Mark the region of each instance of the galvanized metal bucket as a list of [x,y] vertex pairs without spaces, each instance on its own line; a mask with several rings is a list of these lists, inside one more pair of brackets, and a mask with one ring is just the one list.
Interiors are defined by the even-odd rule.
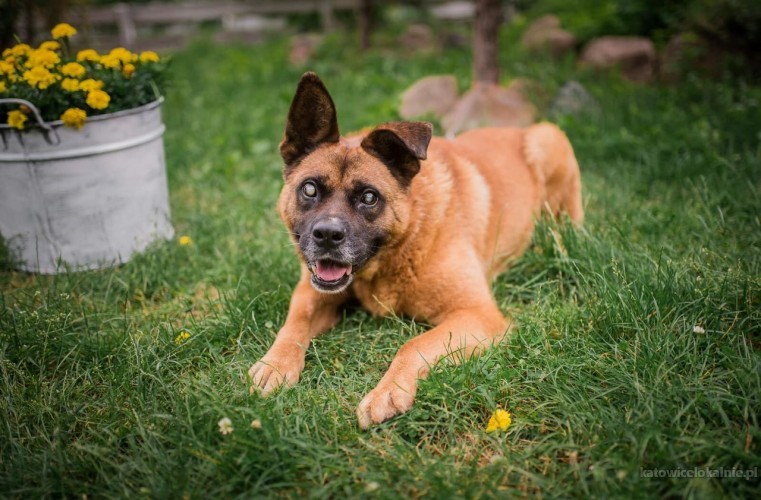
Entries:
[[161,99],[134,109],[88,118],[81,130],[64,127],[60,121],[45,124],[32,103],[15,99],[0,99],[0,104],[23,103],[31,109],[39,123],[22,132],[0,124],[0,232],[17,267],[22,270],[50,274],[71,270],[97,269],[123,263],[158,239],[171,239],[174,234],[170,219],[163,139],[164,126],[161,119]]

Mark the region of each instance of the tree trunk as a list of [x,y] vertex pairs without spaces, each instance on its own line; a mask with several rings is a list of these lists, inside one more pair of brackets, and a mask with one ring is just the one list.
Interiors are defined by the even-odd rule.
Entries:
[[374,27],[373,18],[373,0],[363,0],[360,2],[359,13],[360,37],[360,46],[362,50],[366,50],[370,48],[372,31]]
[[501,0],[476,0],[475,4],[474,43],[473,47],[474,59],[474,78],[477,83],[497,84],[499,80],[498,35],[501,22]]

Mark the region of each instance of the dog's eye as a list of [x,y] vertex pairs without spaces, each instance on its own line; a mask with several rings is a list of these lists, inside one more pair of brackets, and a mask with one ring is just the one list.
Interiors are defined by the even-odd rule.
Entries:
[[372,206],[376,204],[378,200],[378,195],[374,192],[369,190],[362,193],[361,200],[363,204],[368,206]]
[[306,182],[302,187],[302,193],[307,197],[312,198],[316,196],[317,194],[317,188],[315,184],[311,182]]

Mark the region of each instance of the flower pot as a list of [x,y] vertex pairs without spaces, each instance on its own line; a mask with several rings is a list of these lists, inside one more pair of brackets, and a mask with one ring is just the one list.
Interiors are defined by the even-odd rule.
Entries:
[[17,267],[22,270],[50,274],[68,270],[98,269],[125,262],[156,240],[172,238],[174,233],[170,220],[163,140],[164,127],[160,110],[163,98],[134,109],[90,117],[81,130],[64,127],[61,122],[41,123],[22,131],[0,125],[0,232]]

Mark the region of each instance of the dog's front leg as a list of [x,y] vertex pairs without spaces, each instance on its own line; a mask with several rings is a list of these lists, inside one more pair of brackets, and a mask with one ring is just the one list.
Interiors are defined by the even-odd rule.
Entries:
[[456,364],[500,341],[508,332],[510,324],[491,300],[487,304],[449,312],[436,327],[410,340],[399,350],[387,372],[376,387],[364,397],[357,410],[357,416],[362,430],[389,419],[410,409],[414,401],[418,380],[426,377],[434,363],[443,358],[449,358]]
[[317,292],[310,284],[310,272],[304,267],[300,280],[293,293],[285,323],[278,333],[273,344],[264,357],[254,364],[248,372],[253,384],[251,390],[259,390],[264,396],[283,384],[291,386],[297,382],[304,367],[305,355],[312,338],[335,326],[339,318],[338,309],[345,298],[342,294],[325,294]]

